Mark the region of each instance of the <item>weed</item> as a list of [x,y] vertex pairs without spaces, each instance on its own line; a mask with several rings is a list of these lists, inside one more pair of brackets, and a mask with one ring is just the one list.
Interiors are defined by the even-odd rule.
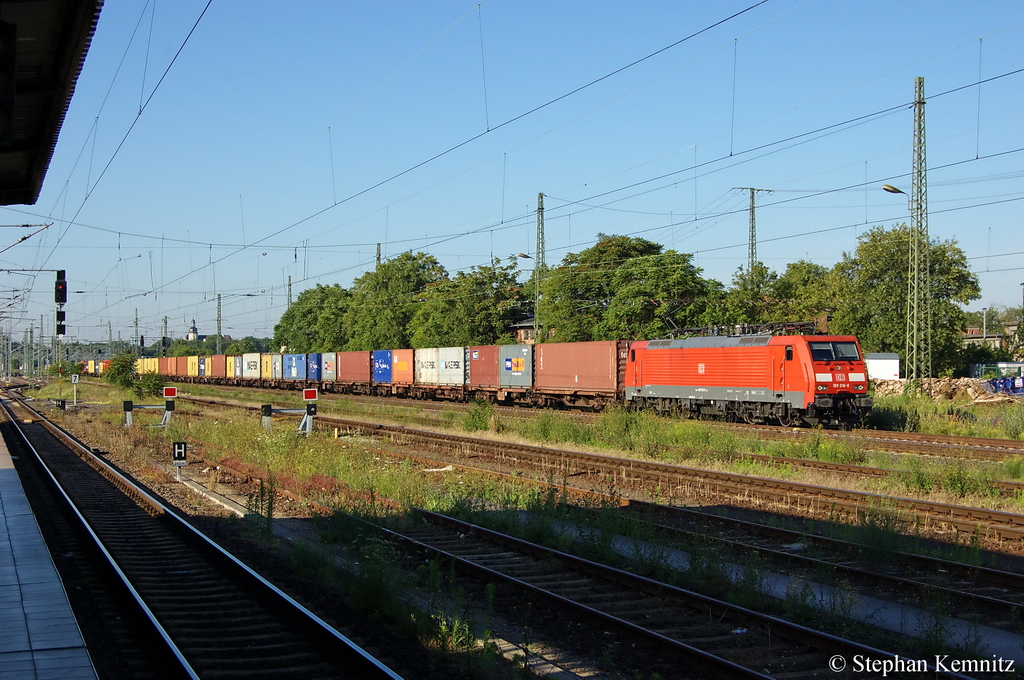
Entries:
[[800,579],[792,579],[787,586],[783,603],[783,607],[789,619],[795,622],[805,622],[814,619],[816,615],[816,596],[812,587],[808,582]]
[[934,489],[936,481],[934,476],[922,470],[921,460],[915,457],[911,457],[908,461],[906,471],[902,476],[905,485],[911,492],[929,493]]
[[299,576],[310,580],[325,581],[331,577],[335,570],[332,552],[324,546],[319,546],[302,541],[297,541],[289,555],[290,560],[294,569]]
[[1003,474],[1010,479],[1018,480],[1024,477],[1024,457],[1014,455],[1009,457],[1003,461]]
[[963,461],[958,461],[954,464],[946,467],[942,477],[942,488],[953,495],[961,498],[969,494],[986,494],[990,489],[990,485],[977,474],[970,472]]
[[390,543],[378,538],[371,538],[361,546],[358,572],[349,581],[351,597],[355,606],[365,611],[374,612],[386,620],[395,622],[401,619],[404,609],[400,594],[401,589],[405,581],[405,576],[400,567],[400,560],[398,552]]
[[464,429],[468,431],[473,431],[488,430],[493,413],[493,409],[490,403],[485,401],[477,400],[470,407],[466,412],[462,424]]
[[1001,420],[1001,424],[1008,437],[1012,439],[1020,439],[1024,438],[1024,404],[1017,403],[1007,406],[1004,412]]
[[261,478],[258,491],[248,494],[246,518],[249,524],[249,531],[260,540],[268,541],[273,538],[273,516],[274,512],[275,490],[272,482],[266,485]]

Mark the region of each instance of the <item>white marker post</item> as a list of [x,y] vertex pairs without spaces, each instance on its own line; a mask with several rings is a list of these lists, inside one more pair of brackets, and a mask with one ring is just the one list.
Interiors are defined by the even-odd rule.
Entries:
[[77,385],[79,381],[79,374],[71,374],[70,378],[73,388],[73,405],[77,408]]
[[181,468],[187,465],[187,442],[181,441],[172,443],[172,464],[176,469],[178,483],[182,482],[181,472]]

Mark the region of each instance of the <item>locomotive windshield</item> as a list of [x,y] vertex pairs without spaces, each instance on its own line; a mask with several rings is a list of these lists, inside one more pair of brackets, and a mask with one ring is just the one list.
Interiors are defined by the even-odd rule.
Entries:
[[813,361],[856,361],[860,360],[858,349],[856,343],[852,342],[810,342],[809,344]]

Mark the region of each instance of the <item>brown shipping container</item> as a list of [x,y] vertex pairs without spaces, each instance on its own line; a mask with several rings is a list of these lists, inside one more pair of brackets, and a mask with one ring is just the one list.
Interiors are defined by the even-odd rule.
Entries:
[[623,374],[619,366],[624,367],[624,361],[628,348],[628,343],[624,341],[595,341],[574,343],[544,343],[535,345],[535,387],[539,390],[597,392],[602,393],[616,393],[622,385]]
[[213,355],[207,359],[207,370],[206,375],[212,377],[226,377],[226,355]]
[[188,371],[187,369],[188,365],[188,357],[175,357],[175,376],[188,376]]
[[159,359],[159,374],[163,376],[169,376],[174,375],[174,364],[173,366],[174,359],[172,358],[163,357]]
[[402,349],[398,350],[392,350],[392,384],[413,384],[414,380],[414,372],[415,366],[413,349]]
[[467,384],[473,387],[498,387],[498,372],[499,346],[470,346],[469,351],[469,379]]
[[371,360],[371,353],[367,351],[336,352],[337,370],[337,381],[341,382],[362,383],[369,383],[372,375]]

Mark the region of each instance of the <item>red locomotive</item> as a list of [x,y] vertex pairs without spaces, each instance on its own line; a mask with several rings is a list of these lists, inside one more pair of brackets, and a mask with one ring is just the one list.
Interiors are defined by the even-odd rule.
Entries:
[[804,424],[846,427],[857,422],[870,411],[872,400],[867,394],[867,371],[857,340],[851,336],[762,336],[691,337],[686,339],[631,342],[626,369],[624,399],[633,406],[686,415],[712,415],[737,418],[750,422],[774,421],[786,425]]

